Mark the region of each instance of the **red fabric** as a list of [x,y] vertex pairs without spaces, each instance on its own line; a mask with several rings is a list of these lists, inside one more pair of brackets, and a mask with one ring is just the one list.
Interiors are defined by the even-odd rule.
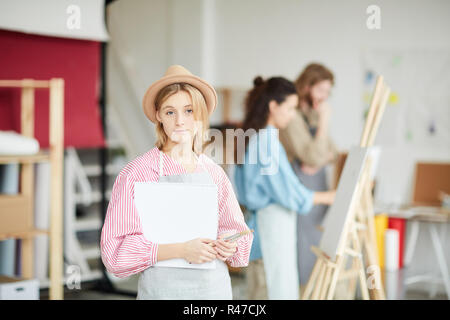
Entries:
[[403,266],[404,244],[405,232],[406,221],[402,218],[397,218],[389,217],[388,226],[389,229],[393,229],[398,230],[399,238],[399,268],[402,268]]
[[[39,80],[48,80],[55,77],[62,77],[65,81],[64,102],[65,106],[64,113],[64,145],[79,148],[99,147],[104,146],[104,141],[99,104],[98,105],[100,80],[100,42],[41,36],[0,30],[0,79],[7,80],[29,78]],[[0,130],[13,130],[20,133],[20,89],[0,88]],[[48,128],[49,118],[48,108],[49,98],[49,89],[35,89],[35,136],[39,141],[41,148],[47,148],[49,144]]]

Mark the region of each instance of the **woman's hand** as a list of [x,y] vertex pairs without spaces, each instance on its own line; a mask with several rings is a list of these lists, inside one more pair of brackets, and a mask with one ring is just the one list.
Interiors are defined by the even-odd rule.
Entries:
[[217,251],[213,248],[214,240],[202,238],[197,238],[183,243],[183,253],[182,255],[184,259],[190,263],[199,264],[209,262],[216,259]]
[[232,242],[223,240],[226,237],[232,235],[232,233],[227,233],[229,234],[221,234],[223,235],[219,236],[219,239],[214,242],[215,246],[216,247],[214,247],[217,253],[217,259],[224,261],[228,259],[229,257],[233,256],[237,249],[237,242],[235,241]]
[[318,103],[315,109],[318,111],[319,116],[321,120],[325,120],[328,124],[328,121],[331,115],[331,108],[328,102],[327,101],[323,101],[319,103]]
[[330,205],[334,202],[336,193],[336,190],[329,190],[331,191],[319,192],[314,192],[313,201],[314,204],[321,204]]
[[310,166],[303,164],[302,163],[301,168],[302,172],[308,175],[315,175],[320,169],[320,167],[316,167]]

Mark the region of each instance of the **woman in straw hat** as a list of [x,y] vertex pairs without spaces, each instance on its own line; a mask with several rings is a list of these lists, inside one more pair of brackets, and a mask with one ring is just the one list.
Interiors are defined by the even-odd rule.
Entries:
[[[222,168],[202,153],[203,138],[209,124],[208,120],[217,103],[217,96],[213,87],[181,66],[175,65],[168,68],[165,75],[149,87],[143,99],[144,114],[156,125],[157,140],[154,148],[129,163],[119,174],[114,185],[101,236],[101,246],[102,260],[108,271],[119,277],[124,277],[140,273],[138,288],[138,299],[232,299],[230,279],[226,263],[234,267],[248,266],[250,249],[253,238],[250,233],[234,242],[222,240],[228,235],[248,230],[244,218],[229,180]],[[161,182],[163,181],[186,183],[190,181],[216,184],[218,192],[218,217],[217,239],[197,238],[180,243],[159,244],[144,238],[142,225],[134,201],[134,182]],[[215,261],[215,269],[159,267],[154,266],[157,262],[176,258],[182,259],[193,265]]]

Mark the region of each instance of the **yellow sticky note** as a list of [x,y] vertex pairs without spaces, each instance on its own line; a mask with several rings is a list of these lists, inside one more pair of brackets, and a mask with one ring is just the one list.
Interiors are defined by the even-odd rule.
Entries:
[[363,97],[364,103],[369,104],[371,99],[371,94],[366,92],[367,93],[364,93]]
[[398,103],[399,99],[398,95],[394,92],[390,94],[388,102],[390,103],[388,104],[394,105]]

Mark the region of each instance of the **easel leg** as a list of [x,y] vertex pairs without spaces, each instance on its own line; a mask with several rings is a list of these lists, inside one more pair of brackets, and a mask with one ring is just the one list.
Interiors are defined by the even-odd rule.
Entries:
[[[356,293],[356,283],[357,285],[356,277],[352,277],[349,281],[348,289],[348,293],[349,293],[348,299],[355,299]],[[352,271],[357,269],[358,267],[358,262],[356,257],[355,256],[352,260],[352,265],[351,269]]]
[[374,299],[378,300],[380,299],[384,300],[385,296],[381,278],[381,272],[377,272],[380,268],[376,250],[377,246],[376,240],[373,203],[372,188],[370,181],[370,176],[371,160],[368,158],[364,174],[364,182],[361,197],[361,204],[358,213],[359,222],[365,226],[365,229],[359,231],[360,235],[358,237],[359,246],[364,257],[363,262],[363,267],[367,270],[372,270],[376,267],[378,270],[372,274],[375,278],[376,286],[370,290],[370,296]]
[[[364,264],[362,260],[362,255],[358,256],[360,257],[356,257],[358,260],[357,264],[358,264],[360,283],[360,287],[363,299],[365,300],[369,300],[369,296],[366,279],[364,267]],[[357,252],[361,252],[361,248],[356,230],[354,228],[352,229],[353,239],[354,248]]]
[[327,290],[329,287],[330,278],[332,273],[333,269],[331,266],[327,266],[324,280],[323,285],[321,290],[319,299],[322,300],[324,300],[326,296]]
[[314,266],[310,277],[305,288],[304,292],[302,296],[302,300],[307,300],[310,296],[311,295],[314,284],[315,280],[316,281],[318,274],[320,270],[321,262],[320,258],[317,258],[316,262]]
[[[346,295],[341,299],[354,299],[354,297],[356,293],[356,277],[354,276],[349,279],[344,279],[345,283],[346,281],[347,290]],[[349,254],[346,254],[342,256],[342,271],[352,272],[357,269],[356,268],[357,266],[354,259],[351,260],[351,264],[350,269],[346,269],[347,267]],[[347,245],[349,248],[351,245],[350,241]]]
[[333,271],[332,274],[331,280],[327,296],[327,300],[330,300],[334,298],[335,290],[339,275],[343,267],[343,260],[344,260],[342,256],[338,256],[336,260],[336,266]]
[[313,300],[317,300],[319,297],[321,291],[324,278],[326,269],[327,267],[325,262],[321,261],[320,266],[320,267],[317,279],[315,282],[315,287],[314,287],[311,299]]
[[[381,269],[379,265],[378,261],[379,260],[374,257],[371,258],[368,256],[376,254],[373,251],[367,247],[371,246],[369,247],[373,248],[373,247],[369,242],[371,241],[367,240],[364,242],[365,248],[365,252],[368,257],[367,258],[368,263],[366,263],[366,270],[376,267],[377,271],[373,272],[373,277],[375,277],[375,287],[369,290],[370,295],[372,300],[384,300],[386,299],[385,295],[384,286],[381,277]],[[371,263],[371,261],[376,261],[376,263]],[[369,234],[365,234],[366,238]]]

